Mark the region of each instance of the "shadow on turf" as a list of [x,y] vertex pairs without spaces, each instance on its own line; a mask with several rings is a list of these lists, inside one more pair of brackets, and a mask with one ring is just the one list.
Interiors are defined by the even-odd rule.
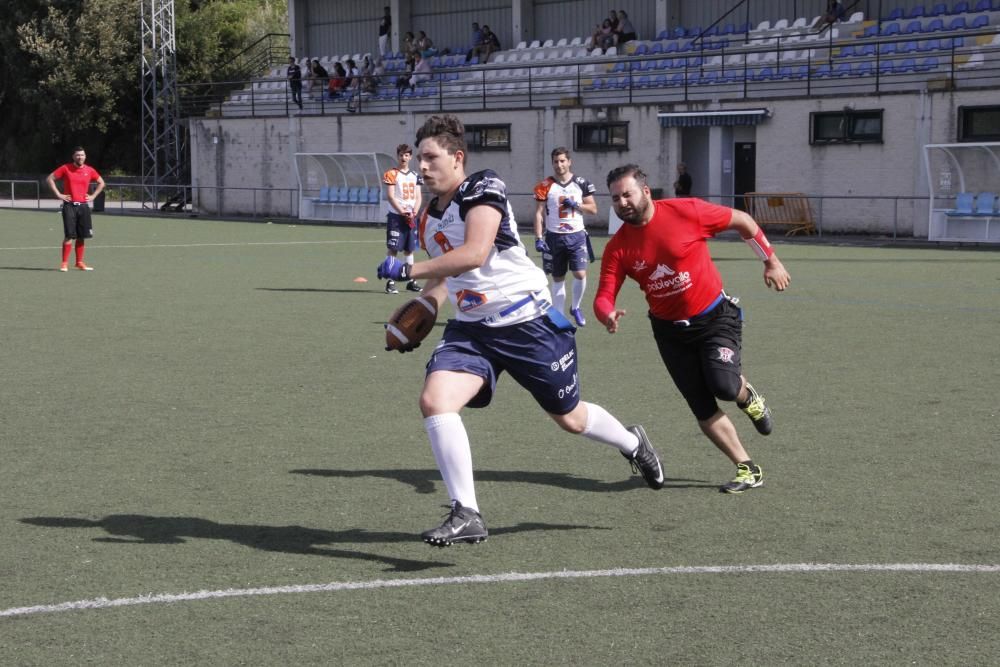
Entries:
[[[615,482],[606,482],[576,476],[564,473],[528,471],[510,471],[476,470],[475,475],[477,481],[531,483],[577,491],[597,492],[602,493],[627,491],[647,487],[640,477],[634,477]],[[431,494],[436,492],[435,484],[440,478],[440,472],[434,469],[400,470],[347,470],[325,469],[299,469],[289,471],[294,474],[310,475],[326,477],[355,478],[374,477],[394,480],[410,486],[419,494]],[[717,484],[711,484],[703,480],[667,479],[667,488],[717,488]]]
[[[387,564],[386,571],[409,572],[453,566],[449,563],[398,558],[350,550],[323,548],[328,545],[348,544],[412,543],[420,539],[416,534],[396,532],[381,532],[356,529],[333,531],[306,528],[301,526],[269,526],[221,523],[194,517],[164,517],[125,514],[106,516],[97,520],[67,517],[37,517],[21,518],[20,522],[31,525],[55,528],[101,528],[112,537],[95,537],[94,542],[121,544],[158,544],[165,545],[184,544],[187,538],[219,539],[266,551],[365,560]],[[528,522],[508,527],[490,528],[491,536],[534,531],[600,530],[610,529],[582,525],[552,524]]]
[[21,271],[58,271],[58,269],[54,268],[28,267],[2,266],[0,266],[0,270]]

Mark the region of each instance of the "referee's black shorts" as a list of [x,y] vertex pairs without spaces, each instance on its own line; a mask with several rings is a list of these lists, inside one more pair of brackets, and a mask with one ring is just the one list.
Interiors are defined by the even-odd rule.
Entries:
[[703,421],[713,416],[719,410],[717,400],[734,401],[741,387],[742,310],[724,297],[712,311],[692,319],[688,325],[659,319],[650,314],[653,332],[661,357],[673,380],[698,420]]
[[67,239],[88,239],[93,237],[93,231],[90,206],[86,203],[72,203],[64,202],[62,208],[62,216],[64,227],[64,237]]

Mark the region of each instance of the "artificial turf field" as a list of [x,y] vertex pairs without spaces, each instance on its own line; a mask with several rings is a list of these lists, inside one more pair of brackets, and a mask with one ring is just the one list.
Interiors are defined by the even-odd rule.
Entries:
[[465,411],[489,542],[438,550],[419,542],[418,533],[440,522],[446,497],[415,405],[427,355],[441,328],[414,354],[384,353],[382,322],[407,295],[384,295],[373,269],[384,253],[384,230],[97,216],[87,258],[94,272],[56,272],[61,224],[56,213],[0,211],[0,369],[0,665],[587,664],[995,665],[1000,651],[1000,521],[996,498],[1000,425],[1000,252],[780,244],[776,248],[792,275],[791,289],[780,295],[763,288],[761,264],[743,243],[711,242],[725,281],[746,308],[744,369],[775,412],[776,432],[763,439],[731,405],[727,408],[765,477],[765,487],[732,497],[716,491],[735,471],[703,436],[658,360],[638,288],[629,282],[618,301],[630,311],[615,337],[593,324],[577,333],[583,395],[630,423],[643,423],[664,459],[669,484],[651,492],[614,450],[561,432],[509,378],[502,378],[492,407]]

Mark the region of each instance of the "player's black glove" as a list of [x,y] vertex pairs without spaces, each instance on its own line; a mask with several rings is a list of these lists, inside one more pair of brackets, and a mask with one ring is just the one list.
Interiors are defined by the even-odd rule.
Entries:
[[546,242],[543,238],[539,237],[535,239],[535,248],[537,252],[542,253],[549,253],[550,249]]
[[377,270],[378,279],[405,280],[409,279],[410,265],[392,256],[387,256],[383,262],[378,265]]

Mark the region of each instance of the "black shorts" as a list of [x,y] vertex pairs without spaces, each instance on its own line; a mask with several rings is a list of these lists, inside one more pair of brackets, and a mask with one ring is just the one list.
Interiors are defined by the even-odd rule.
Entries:
[[672,378],[698,420],[707,420],[719,410],[717,400],[734,401],[741,387],[742,310],[724,297],[715,308],[708,313],[692,319],[688,325],[659,319],[650,314],[653,332],[661,357]]
[[62,216],[64,228],[64,238],[69,239],[88,239],[93,237],[93,231],[90,208],[88,204],[84,203],[73,204],[64,202],[62,208]]

